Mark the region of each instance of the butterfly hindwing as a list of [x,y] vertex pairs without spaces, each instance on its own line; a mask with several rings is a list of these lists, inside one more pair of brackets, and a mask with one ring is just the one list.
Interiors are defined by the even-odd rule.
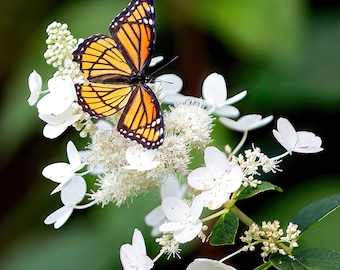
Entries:
[[131,89],[131,85],[115,84],[87,83],[89,84],[77,84],[75,85],[78,98],[78,103],[82,106],[83,110],[89,113],[90,115],[98,117],[104,117],[109,116],[123,109],[126,105],[129,100],[132,93]]
[[150,149],[159,147],[163,143],[164,133],[164,128],[163,118],[160,105],[151,89],[145,85],[135,86],[133,93],[123,111],[117,127],[118,131],[131,140],[136,140],[145,147]]

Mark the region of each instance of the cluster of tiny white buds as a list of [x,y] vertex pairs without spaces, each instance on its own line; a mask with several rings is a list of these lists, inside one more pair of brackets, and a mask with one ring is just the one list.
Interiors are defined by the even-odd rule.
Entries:
[[[242,185],[246,187],[246,186],[250,186],[256,188],[262,182],[255,178],[256,175],[260,175],[259,168],[262,168],[262,171],[266,173],[270,172],[274,172],[278,171],[278,162],[272,159],[268,158],[268,156],[261,152],[261,149],[253,146],[253,148],[244,151],[244,154],[240,154],[237,156],[230,156],[230,162],[240,166],[242,170],[244,175],[244,179]],[[226,147],[227,152],[231,150]]]
[[83,73],[80,71],[80,67],[79,64],[68,59],[64,61],[64,65],[62,66],[58,66],[58,70],[52,75],[55,77],[60,77],[64,79],[65,78],[68,76],[70,76],[73,80],[75,82],[80,83],[85,82],[85,78]]
[[[297,229],[298,225],[291,223],[290,222],[286,230],[286,236],[284,236],[284,231],[280,227],[280,222],[276,220],[273,222],[269,222],[262,221],[261,227],[254,223],[250,225],[249,230],[245,232],[245,236],[240,237],[241,241],[247,243],[247,245],[243,247],[244,252],[248,250],[254,251],[257,244],[262,244],[261,248],[262,252],[260,255],[264,258],[270,255],[278,252],[283,255],[291,252],[293,248],[298,246],[297,242],[296,242],[301,232]],[[285,245],[289,243],[289,247]]]
[[296,241],[298,238],[301,232],[302,231],[298,230],[298,225],[291,222],[290,222],[287,227],[286,232],[286,236],[282,237],[281,236],[281,241],[288,243],[289,243],[289,248],[291,249],[297,247],[298,247],[298,243]]
[[207,238],[207,237],[204,232],[208,230],[208,226],[207,225],[203,225],[201,230],[198,235],[198,238],[201,239],[202,243],[205,243]]
[[179,243],[173,238],[172,234],[163,234],[160,238],[156,238],[156,240],[155,240],[158,244],[162,246],[161,251],[161,253],[166,254],[168,255],[167,259],[171,258],[170,257],[174,258],[177,257],[181,260],[180,253],[183,250],[179,248]]
[[86,136],[88,135],[92,137],[95,133],[98,128],[94,123],[92,118],[91,117],[88,113],[84,112],[80,105],[76,103],[74,103],[73,106],[73,113],[76,114],[81,114],[81,115],[78,121],[75,122],[71,125],[78,131],[80,131],[78,135],[82,138],[88,137]]
[[68,24],[63,24],[54,21],[48,26],[46,30],[48,37],[46,41],[47,49],[44,54],[47,64],[51,65],[56,68],[57,67],[63,65],[65,59],[72,59],[72,52],[75,48],[77,44],[77,39],[74,38],[68,29]]

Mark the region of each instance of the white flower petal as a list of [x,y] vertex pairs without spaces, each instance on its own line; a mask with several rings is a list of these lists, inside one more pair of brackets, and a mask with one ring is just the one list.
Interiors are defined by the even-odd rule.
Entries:
[[253,130],[264,126],[271,122],[273,120],[273,116],[271,115],[269,116],[268,116],[264,118],[250,126],[249,130]]
[[73,211],[73,206],[71,205],[67,205],[58,209],[52,213],[48,216],[46,218],[43,222],[47,225],[55,223],[54,224],[54,228],[57,229],[61,227],[68,219],[72,213]]
[[145,221],[148,226],[152,226],[160,225],[165,219],[166,218],[161,205],[159,205],[147,214],[145,218]]
[[141,233],[138,229],[135,229],[134,232],[132,241],[132,245],[128,244],[125,244],[121,246],[120,253],[120,257],[123,267],[125,270],[129,269],[133,270],[135,269],[148,270],[152,268],[154,264],[152,260],[146,255],[146,250],[145,243],[143,237]]
[[132,245],[139,255],[140,254],[146,254],[146,248],[143,236],[141,232],[136,228],[134,230],[132,241]]
[[58,98],[67,101],[65,100],[71,99],[72,101],[76,101],[77,97],[75,89],[74,84],[71,77],[69,76],[64,77],[66,78],[58,77],[52,77],[48,82],[48,87],[51,93]]
[[207,146],[204,152],[204,159],[206,167],[210,168],[214,168],[217,171],[223,171],[221,172],[228,170],[230,166],[226,156],[219,150],[215,147],[213,146],[209,146],[208,148]]
[[243,174],[241,169],[239,166],[235,165],[233,165],[230,170],[228,174],[226,174],[223,180],[223,184],[225,185],[225,192],[230,193],[234,192],[235,191],[241,186],[243,178]]
[[198,190],[208,190],[214,187],[216,184],[215,178],[216,174],[216,170],[214,169],[209,168],[205,167],[200,167],[190,172],[187,178],[188,180],[188,184],[192,187]]
[[168,222],[163,224],[162,224],[159,226],[159,230],[162,232],[172,232],[176,231],[181,230],[187,225],[181,222]]
[[226,191],[222,188],[221,187],[221,183],[220,183],[211,189],[206,191],[201,191],[203,192],[199,195],[204,199],[204,207],[206,207],[211,210],[215,210],[219,208],[229,199],[230,195],[230,193],[224,192]]
[[124,270],[134,269],[138,269],[136,268],[137,264],[137,255],[132,245],[128,244],[123,244],[120,249],[120,259]]
[[237,270],[235,268],[218,261],[204,258],[197,258],[191,263],[190,263],[186,269],[187,270]]
[[189,242],[195,238],[201,230],[202,228],[202,222],[199,220],[198,220],[193,224],[189,223],[181,230],[176,230],[173,235],[175,240],[180,243],[184,243]]
[[168,95],[175,94],[180,92],[183,86],[183,82],[181,78],[178,76],[174,74],[165,74],[158,76],[156,79],[157,82],[160,82],[160,85],[164,94],[167,96]]
[[241,100],[247,95],[247,91],[245,90],[237,94],[232,97],[228,98],[225,102],[224,105],[230,105],[235,103]]
[[69,182],[61,191],[61,201],[62,201],[64,205],[74,205],[82,201],[86,193],[86,182],[83,177],[79,176],[74,176]]
[[126,149],[126,159],[130,165],[129,166],[125,166],[122,168],[129,169],[136,169],[140,171],[150,170],[156,168],[160,163],[160,161],[153,161],[156,152],[153,150],[146,149],[139,146],[131,146]]
[[203,83],[202,90],[202,95],[205,100],[211,105],[216,106],[222,106],[224,103],[227,97],[227,88],[226,83],[222,75],[215,73],[211,73],[213,74],[208,75],[204,81]]
[[181,187],[179,183],[179,182],[174,174],[170,174],[168,175],[167,175],[163,182],[161,187],[160,190],[161,197],[162,199],[166,197],[183,197],[178,195],[181,190]]
[[62,183],[70,179],[73,175],[71,172],[72,172],[71,167],[68,163],[58,162],[59,163],[54,163],[47,166],[43,169],[42,174],[45,177],[53,181],[58,183]]
[[81,166],[81,162],[79,154],[73,142],[71,141],[70,140],[67,144],[67,156],[70,164],[73,170]]
[[297,135],[296,131],[292,125],[287,119],[283,118],[279,118],[277,121],[277,130],[273,130],[273,134],[276,139],[287,151],[291,153],[293,148],[297,142]]
[[305,153],[316,153],[322,151],[323,149],[321,146],[322,142],[321,138],[315,135],[314,133],[305,131],[298,131],[297,134],[297,142],[293,149],[294,152]]
[[42,84],[42,79],[40,75],[34,70],[30,73],[28,80],[28,82],[30,93],[31,93],[29,99],[28,97],[28,102],[30,106],[33,106],[38,100],[39,96],[41,92]]
[[157,64],[163,61],[164,57],[162,56],[157,56],[152,58],[150,63],[149,66],[150,67],[156,66]]
[[183,200],[176,197],[165,197],[162,202],[162,206],[164,213],[169,220],[174,222],[181,221],[190,214],[190,209],[189,207]]
[[224,117],[220,117],[219,120],[222,124],[234,130],[241,132],[253,130],[257,128],[261,127],[269,123],[273,119],[272,115],[262,119],[262,116],[257,114],[251,114],[249,115],[245,115],[241,117],[236,121]]
[[214,111],[214,114],[218,116],[224,117],[228,117],[233,118],[238,117],[240,113],[239,111],[236,107],[227,105],[226,106],[216,107]]
[[73,102],[73,99],[69,98],[65,99],[61,99],[50,93],[41,98],[37,104],[38,112],[41,114],[52,114],[57,115],[61,114],[66,111]]
[[54,125],[46,124],[43,129],[43,133],[44,137],[48,138],[49,139],[54,139],[60,136],[67,128],[67,126],[61,125]]
[[199,219],[201,214],[202,214],[204,201],[203,197],[200,195],[199,195],[195,197],[190,208],[191,212],[190,218],[190,222],[195,222]]

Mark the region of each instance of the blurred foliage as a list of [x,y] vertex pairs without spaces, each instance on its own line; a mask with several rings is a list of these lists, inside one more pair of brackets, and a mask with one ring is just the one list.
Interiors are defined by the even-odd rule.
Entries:
[[[290,157],[281,164],[284,171],[269,180],[284,188],[284,193],[261,196],[241,203],[240,208],[254,217],[256,221],[279,219],[285,224],[302,208],[315,200],[340,192],[338,161],[339,143],[335,128],[339,122],[340,86],[340,55],[338,51],[340,43],[340,6],[329,1],[215,0],[156,0],[158,30],[155,54],[170,59],[177,55],[179,59],[161,72],[175,72],[184,79],[184,93],[200,96],[200,87],[205,76],[214,71],[222,73],[227,80],[231,95],[247,88],[249,96],[237,105],[243,114],[255,112],[288,117],[298,129],[311,129],[324,139],[325,151],[319,155],[306,156],[300,155]],[[148,233],[143,216],[159,203],[159,196],[155,193],[137,198],[131,206],[118,208],[111,206],[76,212],[67,224],[59,232],[41,223],[45,216],[61,205],[57,196],[48,196],[54,185],[42,178],[40,171],[49,163],[65,159],[65,147],[67,139],[77,140],[76,132],[70,131],[57,140],[49,141],[41,136],[43,124],[37,117],[36,108],[28,106],[26,100],[29,95],[27,83],[28,74],[35,68],[42,76],[46,87],[47,79],[53,74],[53,69],[46,65],[43,57],[46,35],[44,30],[49,23],[55,20],[67,23],[74,36],[84,38],[95,33],[108,33],[108,24],[128,2],[123,0],[71,1],[16,0],[4,2],[0,11],[0,32],[2,39],[0,46],[0,71],[1,103],[0,124],[2,143],[0,143],[2,182],[0,237],[0,269],[120,269],[118,253],[121,243],[130,242],[134,226]],[[304,234],[300,244],[304,247],[320,247],[340,250],[340,243],[334,239],[340,219],[338,210]],[[269,154],[278,154],[282,150],[270,135],[273,125],[251,133],[248,146],[253,142]],[[240,135],[226,130],[217,123],[218,128],[214,135],[218,147],[222,149],[224,143],[235,144]],[[203,256],[202,248],[211,257],[225,256],[226,248],[219,252],[211,251],[206,245],[192,251]],[[156,255],[158,246],[149,237],[147,245],[152,257]],[[240,268],[245,254],[235,259],[235,264]],[[190,259],[183,254],[183,266]],[[165,263],[160,262],[159,267],[166,270]],[[248,259],[243,269],[251,267]]]

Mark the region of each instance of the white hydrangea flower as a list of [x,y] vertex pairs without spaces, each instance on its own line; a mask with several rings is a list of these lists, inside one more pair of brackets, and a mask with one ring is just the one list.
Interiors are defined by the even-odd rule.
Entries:
[[[161,195],[161,199],[163,199],[167,197],[177,197],[182,199],[187,189],[187,185],[180,185],[178,180],[174,174],[170,174],[168,175],[167,175],[161,186],[160,191]],[[162,224],[166,221],[166,217],[164,213],[161,205],[159,205],[151,211],[146,215],[145,220],[146,224],[152,227],[153,227],[151,234],[153,236],[160,234],[159,227]]]
[[123,168],[125,169],[143,171],[151,170],[157,167],[160,163],[160,161],[154,159],[156,152],[155,150],[149,150],[138,145],[136,146],[131,146],[126,149],[126,158],[127,162],[131,165],[124,166]]
[[282,146],[291,154],[292,152],[305,153],[316,153],[322,151],[323,149],[321,146],[322,142],[321,138],[315,135],[314,133],[305,131],[300,131],[296,132],[296,131],[292,125],[287,119],[283,118],[279,118],[277,122],[277,130],[273,129],[273,135]]
[[236,131],[242,132],[247,131],[253,130],[261,127],[267,124],[272,121],[273,117],[274,116],[268,116],[264,118],[263,119],[261,115],[255,114],[248,114],[250,115],[245,115],[241,117],[236,121],[233,120],[228,118],[222,117],[219,118],[219,121],[224,125]]
[[199,218],[202,212],[203,208],[203,199],[201,195],[199,195],[194,198],[190,207],[182,199],[175,197],[167,197],[163,199],[162,203],[162,207],[165,214],[169,222],[163,224],[159,226],[159,230],[163,232],[173,232],[173,236],[176,241],[180,243],[184,243],[188,242],[192,240],[198,235],[202,228],[202,222]]
[[70,76],[66,76],[65,78],[59,77],[52,77],[48,82],[48,86],[49,94],[48,94],[41,98],[37,104],[39,114],[47,114],[59,115],[65,112],[71,105],[71,104],[77,100],[76,92],[75,89],[74,84]]
[[147,256],[145,243],[143,236],[139,230],[135,228],[133,235],[132,244],[125,244],[121,246],[120,251],[120,259],[124,270],[148,270],[152,268],[154,264],[151,258]]
[[87,187],[86,186],[86,182],[83,177],[79,176],[73,176],[70,181],[68,181],[67,185],[62,189],[60,194],[62,202],[64,206],[58,209],[45,218],[44,222],[46,225],[53,224],[55,229],[60,228],[68,219],[71,215],[77,203],[81,202],[85,196]]
[[54,163],[47,166],[43,169],[42,174],[45,177],[55,182],[60,183],[51,193],[51,195],[63,189],[76,174],[76,172],[83,168],[87,163],[82,163],[78,152],[73,142],[69,141],[67,144],[67,156],[70,163],[60,162]]
[[225,80],[223,76],[217,73],[213,73],[208,75],[203,82],[202,89],[202,94],[204,101],[205,105],[209,107],[212,111],[214,113],[219,116],[232,117],[238,117],[239,113],[238,109],[230,105],[235,103],[239,101],[245,97],[248,91],[244,91],[232,97],[227,99],[227,88]]
[[206,167],[200,167],[192,171],[188,176],[188,184],[192,187],[198,190],[201,190],[201,195],[204,201],[204,206],[209,208],[210,210],[214,210],[222,206],[229,198],[231,193],[237,190],[242,185],[243,175],[241,168],[237,165],[231,165],[224,154],[215,147],[211,146],[206,148],[204,154],[204,158]]
[[40,75],[34,70],[30,73],[28,80],[28,82],[30,93],[30,95],[27,101],[28,101],[29,105],[32,106],[37,102],[42,91],[41,92],[42,86],[42,79]]
[[191,263],[190,263],[186,269],[187,270],[204,270],[208,269],[221,270],[235,270],[237,269],[233,267],[225,264],[219,261],[205,258],[197,258]]
[[82,115],[81,113],[79,114],[74,114],[72,105],[70,105],[64,112],[58,115],[50,114],[38,114],[38,117],[45,122],[46,122],[46,124],[43,129],[43,135],[47,138],[52,139],[56,138],[62,134],[66,129],[74,123],[79,120]]
[[171,104],[172,104],[183,101],[189,98],[189,97],[179,93],[182,89],[183,85],[183,83],[182,79],[178,76],[174,74],[165,74],[158,76],[155,80],[156,89],[157,88],[161,88],[164,95],[164,103]]

